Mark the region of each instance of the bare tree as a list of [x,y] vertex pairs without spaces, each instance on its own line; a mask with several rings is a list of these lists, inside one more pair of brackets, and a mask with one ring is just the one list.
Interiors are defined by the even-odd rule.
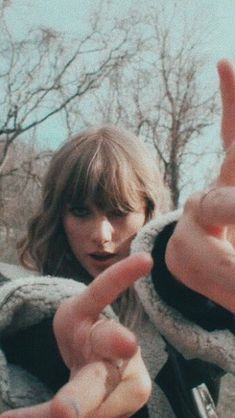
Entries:
[[0,182],[0,241],[5,237],[2,247],[5,253],[6,241],[15,241],[32,212],[36,196],[39,191],[43,168],[48,160],[48,152],[41,152],[34,144],[34,140],[37,136],[37,129],[44,123],[57,115],[65,120],[68,130],[72,130],[70,116],[72,104],[77,111],[76,116],[76,125],[84,125],[80,111],[85,100],[92,100],[93,93],[100,88],[106,79],[116,68],[120,68],[133,58],[143,45],[140,37],[135,43],[131,44],[132,34],[131,28],[114,21],[109,25],[108,30],[103,29],[99,14],[93,14],[88,31],[77,39],[66,38],[63,34],[44,28],[37,28],[30,31],[25,39],[15,40],[5,22],[4,15],[5,7],[10,6],[10,2],[3,1],[0,5],[0,36],[1,40],[0,51]]
[[0,212],[0,252],[1,260],[12,262],[17,262],[16,247],[16,243],[25,231],[27,222],[34,211],[40,195],[42,180],[47,165],[52,153],[51,151],[40,151],[32,144],[18,140],[12,144],[9,151],[7,161],[5,164],[5,174],[2,178],[2,186],[1,190],[2,196],[0,200],[2,204]]
[[[195,36],[198,32],[189,29],[182,32],[175,44],[172,25],[169,17],[164,15],[164,10],[155,7],[146,13],[139,14],[134,12],[122,19],[110,20],[105,29],[103,11],[94,12],[89,31],[78,39],[67,39],[62,35],[46,28],[40,28],[29,32],[27,39],[14,40],[4,21],[4,13],[0,14],[2,24],[0,30],[2,40],[0,48],[0,182],[0,206],[2,201],[1,219],[5,228],[12,229],[18,235],[33,209],[35,198],[39,191],[42,174],[49,155],[33,147],[33,138],[37,136],[37,129],[45,122],[57,115],[63,119],[68,131],[73,132],[84,126],[106,122],[119,123],[134,131],[153,147],[156,153],[156,160],[171,191],[173,206],[177,208],[180,194],[185,185],[185,180],[191,181],[190,175],[184,176],[185,163],[192,160],[193,142],[213,120],[215,112],[215,96],[203,90],[203,86],[200,78],[203,67],[203,57],[200,43]],[[22,213],[18,210],[17,198],[23,208]]]
[[183,34],[180,44],[175,48],[171,41],[170,27],[165,27],[157,22],[154,25],[156,45],[158,49],[158,61],[154,79],[158,81],[159,92],[155,106],[155,119],[146,117],[146,111],[141,113],[141,108],[137,97],[135,98],[139,114],[138,131],[149,128],[152,136],[152,141],[155,147],[163,169],[164,178],[170,188],[174,207],[178,206],[180,193],[184,180],[181,175],[182,171],[182,167],[185,162],[186,157],[190,155],[192,161],[192,155],[190,148],[194,138],[200,136],[205,128],[212,124],[214,114],[216,109],[215,100],[215,94],[208,96],[208,93],[204,94],[203,88],[200,82],[201,69],[204,63],[202,57],[198,52],[198,45],[194,38],[195,35],[188,31]]
[[201,77],[205,63],[202,50],[203,44],[200,40],[200,27],[187,27],[186,23],[177,34],[178,38],[175,43],[175,33],[172,27],[175,11],[171,17],[165,15],[164,8],[160,10],[152,9],[150,14],[145,16],[145,30],[148,35],[145,51],[133,62],[129,62],[127,66],[117,69],[109,75],[108,87],[109,97],[105,94],[101,95],[99,90],[95,93],[98,107],[105,120],[113,120],[131,128],[146,141],[153,145],[156,151],[156,161],[160,165],[163,176],[171,191],[173,207],[178,207],[180,194],[188,182],[192,182],[191,172],[185,173],[185,165],[189,160],[191,165],[198,163],[205,152],[205,148],[197,146],[196,142],[208,126],[212,124],[217,113],[216,93],[210,92],[210,87],[203,82]]
[[98,88],[106,77],[117,67],[123,66],[138,50],[140,45],[135,43],[135,50],[128,48],[130,29],[116,26],[111,28],[112,35],[103,33],[98,26],[98,20],[94,19],[90,32],[80,39],[65,41],[62,35],[45,28],[39,28],[29,33],[27,39],[17,41],[13,38],[4,21],[4,14],[1,18],[1,34],[2,40],[0,50],[0,89],[1,93],[0,104],[0,143],[2,144],[0,158],[0,175],[5,176],[4,167],[11,145],[18,137],[31,131],[53,116],[63,111],[66,116],[70,104],[81,102],[84,96]]

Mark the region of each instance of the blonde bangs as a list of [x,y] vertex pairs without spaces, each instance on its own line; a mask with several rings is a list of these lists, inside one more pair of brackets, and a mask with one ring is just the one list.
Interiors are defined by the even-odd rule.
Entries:
[[114,209],[125,211],[135,211],[141,206],[146,208],[146,220],[150,219],[165,207],[164,189],[163,184],[154,160],[144,144],[134,135],[119,127],[108,125],[98,129],[94,128],[88,129],[67,142],[56,155],[51,164],[46,183],[49,197],[53,195],[53,207],[56,212],[62,208],[62,216],[67,205],[77,206],[83,205],[88,201],[105,210]]
[[105,210],[116,209],[123,211],[133,211],[142,204],[144,203],[144,190],[139,181],[127,155],[123,151],[118,144],[110,141],[106,141],[99,137],[99,139],[93,142],[92,146],[86,146],[80,154],[80,158],[77,160],[68,182],[65,188],[67,197],[66,196],[67,203],[73,206],[84,204],[84,202],[88,200],[93,203],[98,207]]

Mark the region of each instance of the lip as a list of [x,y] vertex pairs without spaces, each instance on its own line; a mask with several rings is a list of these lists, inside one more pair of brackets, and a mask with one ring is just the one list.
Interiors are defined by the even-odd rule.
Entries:
[[91,258],[95,261],[99,263],[103,263],[108,262],[108,261],[113,259],[116,255],[115,253],[99,252],[95,252],[97,253],[93,253],[89,254]]

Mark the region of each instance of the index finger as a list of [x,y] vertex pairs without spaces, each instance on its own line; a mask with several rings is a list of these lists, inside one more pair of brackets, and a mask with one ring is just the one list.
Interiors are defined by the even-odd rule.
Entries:
[[88,317],[97,317],[107,305],[111,304],[120,294],[126,290],[139,278],[148,274],[152,267],[152,258],[147,253],[141,253],[137,254],[134,254],[119,262],[113,265],[100,274],[86,289],[82,294],[78,296],[76,304],[77,306],[77,315]]
[[220,60],[217,66],[220,80],[220,90],[223,109],[221,128],[221,132],[224,144],[225,150],[234,142],[235,138],[235,69],[233,65],[227,60]]
[[[235,144],[231,145],[226,154],[221,167],[220,173],[215,183],[212,187],[201,194],[198,207],[198,219],[201,225],[208,227],[223,227],[235,224],[235,214],[234,210],[235,202]],[[216,234],[220,235],[224,231],[220,229],[218,231],[216,228]]]
[[221,167],[219,176],[216,182],[218,186],[235,186],[235,144],[232,144],[228,150],[227,151],[223,162]]

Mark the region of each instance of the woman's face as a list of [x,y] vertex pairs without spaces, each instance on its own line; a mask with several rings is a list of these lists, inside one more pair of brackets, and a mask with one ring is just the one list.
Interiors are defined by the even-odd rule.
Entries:
[[66,235],[72,251],[75,256],[84,269],[94,278],[100,273],[108,267],[128,256],[130,249],[130,244],[137,233],[144,224],[146,216],[144,206],[139,207],[135,212],[130,212],[104,211],[99,209],[93,204],[88,203],[83,206],[80,206],[67,209],[64,218],[64,226]]

